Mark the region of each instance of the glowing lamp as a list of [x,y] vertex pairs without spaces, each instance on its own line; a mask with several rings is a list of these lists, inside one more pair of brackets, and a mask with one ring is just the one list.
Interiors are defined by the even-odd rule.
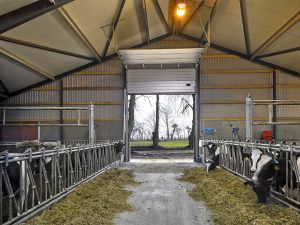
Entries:
[[177,8],[177,15],[180,17],[184,16],[186,9],[186,4],[184,3],[178,3]]

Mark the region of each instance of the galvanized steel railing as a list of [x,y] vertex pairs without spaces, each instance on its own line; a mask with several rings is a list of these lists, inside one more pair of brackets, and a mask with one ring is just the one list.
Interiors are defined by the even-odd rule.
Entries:
[[[280,190],[276,190],[276,183],[274,182],[271,192],[277,197],[279,197],[285,200],[300,209],[300,172],[296,164],[296,154],[300,154],[300,146],[298,146],[294,143],[289,145],[284,142],[278,144],[271,141],[269,144],[257,142],[247,142],[227,140],[218,140],[208,139],[206,140],[201,140],[201,144],[202,146],[206,143],[210,142],[216,144],[221,147],[220,152],[220,167],[221,167],[245,180],[251,180],[250,165],[250,160],[244,160],[242,156],[242,151],[245,153],[250,153],[252,149],[257,148],[265,152],[271,152],[273,156],[278,155],[278,157],[283,157],[286,161],[286,171],[285,178],[291,187],[296,183],[296,189],[290,189],[286,191],[284,196]],[[201,150],[204,159],[207,160],[208,153],[206,147],[202,147]],[[295,173],[295,179],[293,173]]]
[[[113,142],[108,144],[84,145],[75,147],[71,146],[46,150],[43,148],[36,152],[31,151],[31,149],[27,149],[26,153],[10,155],[6,153],[0,157],[0,183],[0,224],[11,224],[21,220],[27,217],[32,213],[53,203],[63,196],[70,192],[75,186],[92,178],[120,160],[121,153],[118,153]],[[20,187],[16,194],[13,192],[13,188],[10,177],[7,171],[10,164],[17,162],[20,167],[20,181]],[[4,192],[6,192],[7,196],[3,196]]]

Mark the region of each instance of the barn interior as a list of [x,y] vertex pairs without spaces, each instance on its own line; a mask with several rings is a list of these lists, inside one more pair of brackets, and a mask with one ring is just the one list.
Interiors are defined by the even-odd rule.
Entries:
[[[129,108],[129,96],[153,94],[193,95],[195,104],[193,118],[194,125],[193,138],[194,162],[205,163],[208,155],[205,145],[209,140],[218,145],[247,149],[258,147],[274,151],[283,151],[286,155],[290,174],[297,174],[289,181],[297,186],[294,192],[279,197],[295,208],[300,208],[300,158],[298,163],[299,148],[300,102],[299,96],[300,86],[300,0],[116,0],[112,1],[96,0],[0,0],[0,146],[1,192],[9,192],[12,181],[6,176],[7,165],[14,160],[7,155],[18,152],[26,165],[34,159],[39,161],[41,185],[52,190],[51,196],[67,195],[67,189],[90,179],[112,165],[122,162],[130,162],[131,156],[128,130]],[[0,224],[11,224],[26,218],[33,211],[37,212],[49,201],[47,193],[35,193],[34,178],[30,179],[32,195],[41,197],[29,203],[31,207],[23,209],[19,202],[15,203],[15,196],[9,200],[11,211],[8,217],[0,220]],[[239,157],[231,155],[228,163],[222,162],[221,167],[250,180],[250,167]],[[47,157],[52,160],[52,188],[47,186],[47,172],[41,172],[46,165]],[[65,161],[59,162],[59,151],[66,155]],[[74,179],[67,174],[73,171],[73,164],[75,171]],[[2,197],[1,193],[0,217],[2,217]],[[116,145],[121,141],[125,147]],[[67,171],[60,170],[62,164]],[[274,195],[278,196],[278,190],[274,190]],[[83,168],[87,168],[86,172],[81,172]],[[89,153],[84,152],[89,147]]]

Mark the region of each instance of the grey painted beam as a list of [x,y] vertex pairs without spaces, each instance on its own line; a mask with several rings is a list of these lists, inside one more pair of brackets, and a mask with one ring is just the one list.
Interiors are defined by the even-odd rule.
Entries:
[[24,41],[16,39],[3,36],[0,35],[0,40],[16,44],[34,48],[51,52],[65,55],[70,56],[87,60],[94,61],[97,59],[86,56],[81,55],[74,53],[69,52],[62,50],[49,47],[36,44],[29,42]]
[[[300,77],[300,72],[295,71],[270,63],[267,62],[259,59],[254,59],[253,62],[254,62],[267,67],[284,72],[297,77]],[[244,54],[227,48],[213,43],[209,43],[211,47],[224,52],[228,54],[236,55],[244,59],[249,60],[249,56],[248,56]],[[200,39],[186,34],[182,33],[179,35],[187,39],[192,40],[196,42],[200,42]]]
[[283,50],[270,53],[258,56],[257,58],[264,58],[278,55],[283,54],[292,53],[290,52],[300,51],[300,47],[294,47],[296,48],[292,48]]
[[136,10],[138,21],[140,32],[141,33],[143,42],[146,41],[149,43],[150,42],[150,38],[149,31],[147,13],[146,4],[145,0],[134,0]]
[[200,38],[200,45],[203,41],[205,36],[205,32],[204,31],[207,30],[208,30],[209,23],[211,23],[214,17],[216,10],[217,5],[219,4],[219,0],[216,0],[210,12],[209,18],[208,19],[205,25],[203,32]]
[[180,29],[180,31],[181,33],[184,29],[189,23],[201,7],[203,4],[205,0],[202,0],[198,5],[196,9],[195,9],[193,13],[185,22]]
[[117,26],[120,19],[120,17],[122,13],[124,6],[126,2],[126,0],[122,0],[118,10],[115,16],[112,27],[108,36],[108,40],[106,42],[102,55],[103,58],[105,58],[109,47],[112,39],[113,37],[114,32]]
[[52,80],[54,80],[54,77],[52,75],[36,66],[14,54],[8,51],[7,50],[0,47],[0,54],[4,55],[14,61],[35,72],[44,78],[48,78]]
[[250,50],[249,33],[247,21],[246,9],[245,6],[246,8],[245,0],[240,0],[240,8],[242,20],[243,28],[244,37],[246,49],[247,55],[250,55]]
[[8,31],[27,22],[40,16],[51,11],[68,3],[74,1],[72,0],[55,0],[56,4],[51,3],[49,0],[40,0],[38,1],[20,8],[0,16],[0,34]]
[[85,46],[86,46],[98,61],[99,62],[103,61],[102,60],[101,56],[99,55],[97,51],[94,47],[90,42],[88,39],[75,22],[67,11],[62,7],[58,9],[58,11],[63,18],[66,22],[77,35]]
[[299,11],[282,26],[272,35],[260,46],[254,51],[250,58],[250,60],[252,60],[256,58],[261,52],[269,46],[288,30],[295,24],[300,20],[300,11]]
[[167,20],[166,22],[166,18],[165,18],[161,8],[157,0],[152,0],[155,7],[156,11],[157,12],[160,19],[164,26],[166,31],[167,31],[168,34],[171,30],[169,26]]

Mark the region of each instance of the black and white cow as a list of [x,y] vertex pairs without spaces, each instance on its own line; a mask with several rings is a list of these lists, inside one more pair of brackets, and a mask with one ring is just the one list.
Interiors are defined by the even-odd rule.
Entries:
[[[9,194],[14,194],[16,198],[17,201],[21,201],[21,206],[23,207],[24,206],[25,198],[25,192],[28,193],[30,183],[28,174],[26,174],[26,170],[25,163],[24,161],[13,161],[15,162],[10,162],[6,165],[3,164],[4,170],[6,170],[11,188],[13,193],[9,193],[7,185],[9,184],[4,180],[3,174],[2,177],[2,188],[3,192],[2,193],[3,197],[8,197]],[[17,159],[19,158],[17,154],[12,154],[4,153],[6,160]]]
[[220,150],[221,147],[219,145],[219,148],[216,144],[209,142],[207,144],[202,147],[206,147],[208,151],[208,155],[207,157],[206,164],[207,172],[214,170],[219,164]]
[[[291,178],[290,173],[288,173],[288,180],[286,180],[286,159],[282,157],[276,159],[272,153],[265,153],[258,149],[253,149],[250,154],[243,154],[251,159],[251,168],[250,170],[253,175],[251,180],[252,188],[255,193],[256,193],[259,203],[265,203],[270,193],[271,186],[274,181],[276,182],[276,189],[281,190],[284,194],[284,190],[286,185],[290,188],[296,188],[296,184],[294,181],[294,186],[292,187],[289,186],[290,182],[288,182]],[[300,157],[297,157],[296,163],[299,170],[300,168]],[[293,179],[296,180],[295,172],[293,174]],[[288,165],[288,170],[291,171],[290,165]]]

